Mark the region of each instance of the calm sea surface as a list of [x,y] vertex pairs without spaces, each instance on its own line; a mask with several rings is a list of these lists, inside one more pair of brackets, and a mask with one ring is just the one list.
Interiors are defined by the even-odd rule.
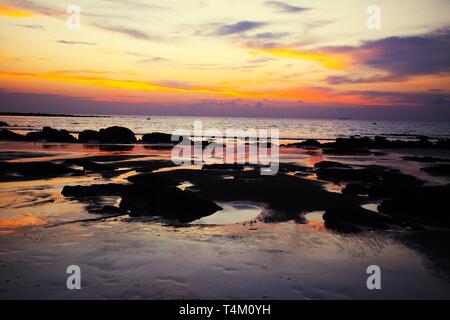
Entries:
[[338,137],[346,137],[354,135],[371,136],[382,135],[388,137],[400,139],[406,139],[420,135],[432,138],[450,138],[450,122],[419,122],[381,121],[345,120],[311,119],[270,119],[194,117],[169,117],[155,116],[150,118],[139,116],[82,117],[44,117],[22,116],[0,116],[0,120],[8,123],[16,131],[31,131],[38,130],[45,126],[60,129],[66,129],[73,133],[78,133],[87,129],[92,129],[96,130],[114,125],[127,127],[132,130],[135,134],[140,135],[151,132],[160,132],[171,133],[176,129],[185,129],[193,133],[194,120],[202,120],[203,129],[218,129],[225,133],[225,129],[266,129],[275,128],[279,129],[281,139],[293,140],[310,138],[323,140],[334,139]]

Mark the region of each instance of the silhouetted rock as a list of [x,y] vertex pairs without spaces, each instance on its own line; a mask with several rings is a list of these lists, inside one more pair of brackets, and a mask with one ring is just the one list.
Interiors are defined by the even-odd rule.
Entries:
[[327,209],[322,218],[325,220],[325,226],[329,228],[345,231],[355,231],[359,229],[383,229],[395,227],[403,227],[399,222],[389,217],[384,216],[361,207],[336,207],[338,208]]
[[318,141],[313,139],[309,139],[304,141],[290,144],[287,144],[286,147],[299,148],[319,148],[321,147],[321,143]]
[[9,126],[8,123],[1,121],[0,122],[0,127],[8,127]]
[[[126,212],[131,215],[158,216],[183,222],[189,222],[211,214],[222,209],[212,201],[201,198],[191,192],[183,191],[176,187],[176,182],[150,173],[146,173],[127,178],[132,184],[98,184],[87,186],[64,186],[62,193],[64,196],[92,201],[92,197],[121,196],[120,208],[115,208],[113,213],[120,212]],[[95,210],[99,210],[98,204],[92,206]],[[105,211],[111,211],[106,208]]]
[[235,164],[205,164],[202,166],[202,170],[235,170],[237,171],[244,170],[245,167],[243,165]]
[[121,195],[124,191],[125,185],[119,184],[114,184],[97,184],[86,186],[65,186],[62,191],[62,194],[67,197],[81,198],[85,197],[108,196]]
[[328,153],[332,152],[338,154],[339,152],[343,153],[345,149],[348,152],[352,150],[383,149],[412,148],[430,148],[435,147],[433,143],[429,141],[427,137],[422,137],[418,140],[410,141],[396,140],[392,141],[387,139],[384,137],[376,136],[374,140],[368,137],[355,137],[353,136],[349,138],[337,138],[335,142],[326,143],[322,144],[322,148],[329,148]]
[[24,136],[13,132],[5,129],[2,129],[0,132],[0,140],[20,141],[25,141],[26,139],[26,137]]
[[340,148],[369,148],[373,147],[374,143],[370,138],[366,137],[362,137],[360,138],[352,136],[353,137],[347,138],[337,138],[335,143],[335,147]]
[[400,172],[390,171],[385,171],[380,173],[381,178],[384,185],[403,186],[418,186],[424,184],[424,181],[420,180],[413,176],[407,175]]
[[450,226],[450,203],[449,199],[450,191],[450,185],[443,186],[428,186],[405,189],[401,192],[398,192],[392,199],[384,200],[378,208],[379,211],[394,217],[430,224]]
[[132,185],[124,192],[120,205],[121,209],[129,211],[131,215],[160,216],[167,219],[176,220],[182,222],[190,222],[212,214],[219,210],[223,209],[212,201],[201,198],[188,191],[183,191],[175,187],[163,187],[156,185]]
[[[154,144],[176,144],[180,142],[181,140],[181,136],[178,141],[172,141],[172,136],[171,134],[156,132],[155,132],[143,135],[142,140],[143,143]],[[188,137],[183,137],[184,141],[190,141]]]
[[343,194],[354,195],[358,195],[367,194],[367,187],[361,184],[357,183],[351,183],[347,185],[342,191]]
[[32,141],[58,142],[61,143],[71,143],[76,142],[76,140],[68,131],[63,129],[61,130],[54,129],[49,127],[44,127],[42,131],[38,132],[31,132],[26,135],[27,140]]
[[448,164],[442,164],[444,165],[439,165],[431,167],[422,168],[421,170],[422,170],[432,175],[438,176],[449,177],[450,177],[450,165]]
[[350,166],[338,162],[330,161],[321,161],[323,162],[319,162],[314,165],[314,168],[320,169],[327,168],[351,168]]
[[96,143],[100,142],[100,136],[98,131],[92,130],[85,130],[80,133],[79,134],[78,141],[81,143]]
[[117,126],[113,126],[105,129],[100,129],[98,137],[100,143],[117,143],[130,144],[135,143],[137,142],[136,138],[134,134],[130,129],[122,127]]
[[445,149],[450,149],[450,139],[445,139],[441,140],[440,139],[437,143],[436,141],[436,148]]
[[366,169],[360,169],[338,168],[325,168],[316,170],[317,177],[321,180],[325,180],[335,182],[349,181],[372,182],[379,182],[380,180],[375,173],[370,170]]
[[176,181],[158,176],[153,173],[143,173],[141,174],[140,174],[128,177],[127,180],[131,182],[136,185],[142,186],[143,187],[147,186],[156,187],[166,187],[164,188],[175,186],[178,184]]

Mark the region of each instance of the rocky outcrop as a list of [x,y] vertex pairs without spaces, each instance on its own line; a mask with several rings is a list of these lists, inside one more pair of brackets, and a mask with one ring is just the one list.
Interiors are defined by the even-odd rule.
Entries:
[[[98,141],[101,143],[111,143],[128,144],[132,144],[138,142],[134,134],[130,129],[124,127],[114,126],[113,127],[109,127],[105,129],[100,129],[98,136]],[[92,131],[90,134],[93,135]]]
[[25,141],[26,139],[26,137],[22,135],[15,133],[9,130],[3,129],[0,132],[0,140],[13,141]]
[[285,145],[286,147],[297,148],[313,149],[322,147],[321,146],[321,143],[318,141],[313,139],[309,139],[304,141],[290,144]]
[[343,231],[354,231],[362,229],[376,229],[399,228],[407,227],[406,225],[394,219],[360,207],[339,207],[326,210],[323,216],[326,227]]
[[421,170],[433,175],[437,176],[450,177],[450,165],[448,164],[444,164],[442,165],[438,165],[430,167],[422,168]]
[[397,193],[391,198],[393,199],[384,200],[378,208],[379,211],[386,214],[403,219],[442,226],[445,225],[450,227],[450,203],[449,199],[450,191],[450,185],[446,185],[444,186],[432,186],[416,187],[397,191]]
[[72,143],[76,142],[76,140],[68,131],[63,129],[61,130],[54,129],[49,127],[44,127],[42,131],[36,132],[31,132],[26,135],[26,139],[30,141],[40,141],[49,142],[68,143]]
[[142,139],[142,143],[151,144],[169,144],[173,145],[174,144],[178,144],[181,140],[183,138],[184,143],[185,142],[190,142],[190,139],[186,137],[180,137],[178,140],[172,141],[172,136],[171,134],[156,132],[152,132],[154,133],[150,133],[143,135]]
[[100,141],[100,136],[98,131],[92,130],[85,130],[80,133],[79,132],[78,141],[81,143],[99,143]]
[[314,165],[314,168],[318,169],[331,168],[351,168],[350,166],[338,162],[330,161],[321,161],[323,162],[319,162]]

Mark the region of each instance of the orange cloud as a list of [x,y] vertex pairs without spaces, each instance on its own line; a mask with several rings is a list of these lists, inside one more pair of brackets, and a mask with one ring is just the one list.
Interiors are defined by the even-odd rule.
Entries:
[[15,18],[26,18],[33,17],[35,14],[29,11],[8,6],[3,6],[5,5],[1,6],[0,7],[0,16],[3,16]]
[[267,95],[266,93],[250,92],[243,92],[213,88],[180,88],[140,81],[128,80],[120,80],[97,77],[81,76],[72,73],[54,72],[41,74],[25,73],[8,73],[4,72],[0,74],[0,78],[9,79],[24,79],[39,80],[54,81],[58,82],[79,84],[98,87],[136,91],[151,91],[171,93],[190,93],[209,94],[242,98],[263,98]]
[[325,67],[331,69],[343,70],[348,68],[349,64],[349,59],[343,55],[337,54],[333,54],[317,53],[302,51],[294,49],[288,48],[272,48],[268,49],[262,48],[255,49],[251,49],[257,52],[265,53],[270,55],[283,57],[301,60],[305,60],[314,61],[321,63]]
[[[182,88],[140,81],[111,79],[97,76],[89,76],[71,72],[63,72],[62,71],[38,74],[34,73],[14,73],[0,72],[0,79],[8,79],[12,81],[20,81],[20,86],[24,85],[22,80],[48,81],[69,84],[77,84],[86,86],[86,90],[92,91],[93,88],[116,89],[127,91],[153,92],[157,94],[200,94],[213,95],[225,98],[260,99],[272,99],[290,101],[300,101],[306,103],[343,103],[361,105],[370,105],[376,101],[369,101],[363,96],[352,94],[339,93],[333,90],[322,88],[292,88],[283,90],[255,92],[235,91],[226,89],[194,87],[192,88]],[[105,96],[97,93],[90,99],[106,101],[111,101],[115,100],[111,92]],[[95,72],[91,72],[83,71],[95,75]]]

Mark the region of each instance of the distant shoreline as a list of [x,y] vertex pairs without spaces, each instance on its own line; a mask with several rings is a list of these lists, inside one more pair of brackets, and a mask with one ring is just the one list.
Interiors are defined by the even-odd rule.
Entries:
[[109,118],[112,116],[100,115],[84,115],[64,114],[60,114],[40,113],[30,113],[10,112],[0,112],[0,116],[26,116],[47,117],[70,117],[91,118]]

